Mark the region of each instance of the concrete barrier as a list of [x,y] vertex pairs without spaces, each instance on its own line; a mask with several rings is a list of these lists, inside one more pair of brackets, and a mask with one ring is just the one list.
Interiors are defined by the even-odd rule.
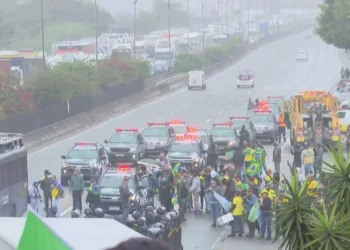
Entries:
[[[142,105],[160,96],[165,95],[175,90],[183,87],[187,85],[187,74],[180,74],[164,79],[164,75],[162,75],[155,77],[156,80],[151,81],[147,79],[145,82],[145,88],[142,92],[136,93],[123,99],[115,101],[80,114],[70,118],[24,135],[24,143],[30,150],[34,150],[39,147],[52,142],[52,140],[58,140],[74,134],[78,131],[82,131],[93,126],[113,118],[132,109]],[[205,72],[208,77],[212,76],[228,67],[239,60],[246,54],[260,46],[303,31],[299,30],[292,30],[294,31],[284,32],[274,36],[270,39],[264,40],[257,44],[244,46],[239,54],[232,56],[226,61],[218,63],[204,69]]]

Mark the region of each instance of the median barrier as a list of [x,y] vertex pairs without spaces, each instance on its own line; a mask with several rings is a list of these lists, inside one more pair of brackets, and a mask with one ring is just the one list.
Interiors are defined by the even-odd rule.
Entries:
[[[181,73],[164,79],[164,75],[158,76],[153,80],[146,79],[141,90],[135,93],[132,93],[125,97],[115,100],[111,100],[109,103],[97,106],[91,107],[91,109],[68,118],[24,135],[24,141],[29,148],[34,148],[44,143],[70,135],[88,128],[100,123],[108,120],[129,110],[142,105],[160,96],[165,95],[175,90],[183,87],[187,85],[187,74]],[[242,48],[241,52],[231,57],[227,60],[223,62],[217,63],[207,68],[203,69],[208,77],[212,76],[230,66],[252,50],[256,49],[256,45],[246,45]],[[283,32],[274,36],[260,40],[258,44],[260,46],[294,34],[302,32],[302,30],[293,30],[288,32]]]

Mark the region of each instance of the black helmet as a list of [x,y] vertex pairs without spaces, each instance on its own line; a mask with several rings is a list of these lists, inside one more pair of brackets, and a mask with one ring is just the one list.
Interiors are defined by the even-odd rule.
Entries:
[[154,223],[155,217],[154,213],[148,212],[146,212],[145,215],[146,220],[146,224],[150,225],[150,224]]
[[176,211],[170,211],[172,212],[168,212],[167,215],[169,215],[173,221],[177,216],[177,215]]
[[90,208],[86,208],[85,210],[84,208],[84,214],[87,216],[91,216],[93,212],[92,211]]
[[56,217],[58,211],[57,207],[53,206],[55,207],[51,207],[49,211],[50,212],[50,216],[52,217]]
[[141,213],[138,211],[134,211],[132,215],[132,217],[136,220],[137,220],[141,217]]
[[136,222],[134,218],[130,216],[131,217],[128,217],[126,221],[126,225],[130,228],[132,228]]
[[104,213],[102,209],[103,208],[96,208],[95,211],[95,216],[98,218],[103,218],[104,217]]
[[151,206],[147,206],[145,209],[146,214],[148,212],[154,213],[152,212],[154,212],[154,208]]
[[139,227],[140,226],[144,226],[146,221],[146,218],[145,217],[141,217],[136,220],[136,221]]
[[156,213],[160,215],[164,215],[166,212],[166,208],[163,206],[159,207],[158,207],[156,211]]

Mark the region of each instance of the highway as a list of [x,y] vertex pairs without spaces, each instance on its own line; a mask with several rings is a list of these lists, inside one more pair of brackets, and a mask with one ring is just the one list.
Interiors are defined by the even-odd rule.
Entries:
[[[44,170],[48,169],[59,177],[62,162],[60,156],[65,155],[75,142],[102,142],[110,137],[116,127],[127,128],[141,128],[151,121],[165,121],[173,119],[180,119],[188,122],[188,124],[200,127],[209,128],[211,122],[227,121],[229,116],[238,115],[245,115],[249,97],[262,99],[269,95],[282,95],[288,98],[300,90],[328,90],[338,80],[340,65],[337,49],[331,46],[327,45],[315,36],[311,38],[304,38],[309,31],[295,35],[272,43],[259,48],[228,69],[208,79],[207,91],[189,91],[184,88],[122,115],[116,118],[62,141],[43,148],[29,155],[29,183],[43,175]],[[206,215],[195,217],[190,215],[188,221],[184,224],[183,235],[183,241],[185,249],[199,249],[204,250],[209,249],[212,244],[222,232],[222,228],[210,229],[210,217]],[[256,77],[254,89],[236,89],[236,77],[238,70],[247,69],[252,71]],[[69,216],[72,202],[67,189],[66,198],[62,199],[60,208],[62,216]],[[309,61],[303,63],[295,61],[295,53],[299,50],[307,51],[309,55]],[[242,248],[248,250],[255,248],[259,245],[258,241],[245,241],[240,241]],[[288,154],[289,142],[283,145],[283,163],[293,158]],[[272,152],[272,146],[267,144],[266,149],[270,156]],[[282,171],[286,172],[287,166],[282,163]]]

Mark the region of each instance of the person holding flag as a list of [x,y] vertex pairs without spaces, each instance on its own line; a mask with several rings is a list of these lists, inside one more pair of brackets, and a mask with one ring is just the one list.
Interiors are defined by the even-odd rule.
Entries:
[[253,158],[260,163],[261,167],[262,167],[260,175],[262,174],[262,169],[264,169],[266,173],[266,163],[267,153],[264,147],[260,142],[258,145],[257,143],[257,147],[254,153]]
[[243,144],[245,149],[243,151],[244,158],[245,164],[245,168],[248,168],[253,158],[253,154],[254,150],[250,147],[247,141],[244,141]]

